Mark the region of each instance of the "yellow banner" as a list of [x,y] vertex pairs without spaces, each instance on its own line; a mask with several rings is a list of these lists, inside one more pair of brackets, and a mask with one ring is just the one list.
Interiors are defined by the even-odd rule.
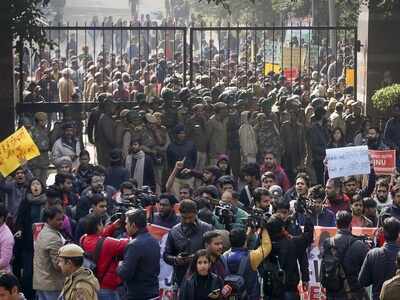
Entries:
[[266,77],[270,71],[271,72],[272,71],[276,73],[280,73],[281,71],[280,65],[279,64],[265,63],[264,69],[264,73]]
[[4,177],[9,175],[11,173],[20,165],[21,161],[27,161],[35,157],[41,155],[39,151],[25,127],[22,127],[0,143],[0,171]]
[[355,74],[354,69],[350,68],[346,68],[346,75],[345,73],[346,79],[346,86],[353,86],[354,88],[354,80]]

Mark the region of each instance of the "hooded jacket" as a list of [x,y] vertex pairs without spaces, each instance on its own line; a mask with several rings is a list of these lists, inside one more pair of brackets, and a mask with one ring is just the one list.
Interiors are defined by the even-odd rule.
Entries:
[[63,289],[61,293],[63,300],[73,300],[80,299],[83,295],[82,299],[89,300],[98,300],[97,293],[100,289],[98,281],[94,275],[91,270],[81,267],[65,279],[65,283]]
[[240,143],[242,160],[243,159],[246,161],[247,158],[251,157],[255,158],[257,154],[257,141],[256,134],[253,127],[252,126],[249,122],[249,116],[250,112],[249,111],[245,111],[241,113],[241,125],[239,129],[239,137]]

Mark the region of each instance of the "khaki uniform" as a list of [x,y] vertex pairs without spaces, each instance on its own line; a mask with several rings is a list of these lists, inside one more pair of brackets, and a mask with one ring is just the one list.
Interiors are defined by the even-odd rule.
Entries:
[[400,270],[397,270],[396,275],[392,278],[384,282],[384,283],[381,290],[380,296],[380,300],[397,300],[399,299],[400,289]]
[[72,274],[66,278],[64,286],[61,295],[61,300],[98,300],[97,293],[100,288],[99,283],[97,279],[94,275],[91,270],[81,267]]

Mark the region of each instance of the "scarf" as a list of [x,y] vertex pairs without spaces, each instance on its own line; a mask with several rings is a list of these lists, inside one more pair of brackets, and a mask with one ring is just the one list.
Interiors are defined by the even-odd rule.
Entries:
[[[128,155],[126,165],[127,169],[131,171],[131,177],[133,174],[133,178],[137,181],[139,189],[143,186],[144,166],[145,162],[145,154],[141,149],[139,152]],[[133,165],[133,161],[135,160],[136,161],[133,172],[132,171]]]

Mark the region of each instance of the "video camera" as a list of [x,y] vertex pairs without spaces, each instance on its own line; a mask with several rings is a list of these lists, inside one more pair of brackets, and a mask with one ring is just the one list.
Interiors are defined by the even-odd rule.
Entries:
[[215,206],[214,213],[218,218],[220,223],[224,225],[229,225],[233,223],[234,221],[234,214],[232,205],[221,202],[223,201],[219,202],[219,205]]
[[264,227],[267,222],[271,216],[271,214],[259,208],[254,208],[249,216],[247,220],[247,226],[253,228],[259,228]]

